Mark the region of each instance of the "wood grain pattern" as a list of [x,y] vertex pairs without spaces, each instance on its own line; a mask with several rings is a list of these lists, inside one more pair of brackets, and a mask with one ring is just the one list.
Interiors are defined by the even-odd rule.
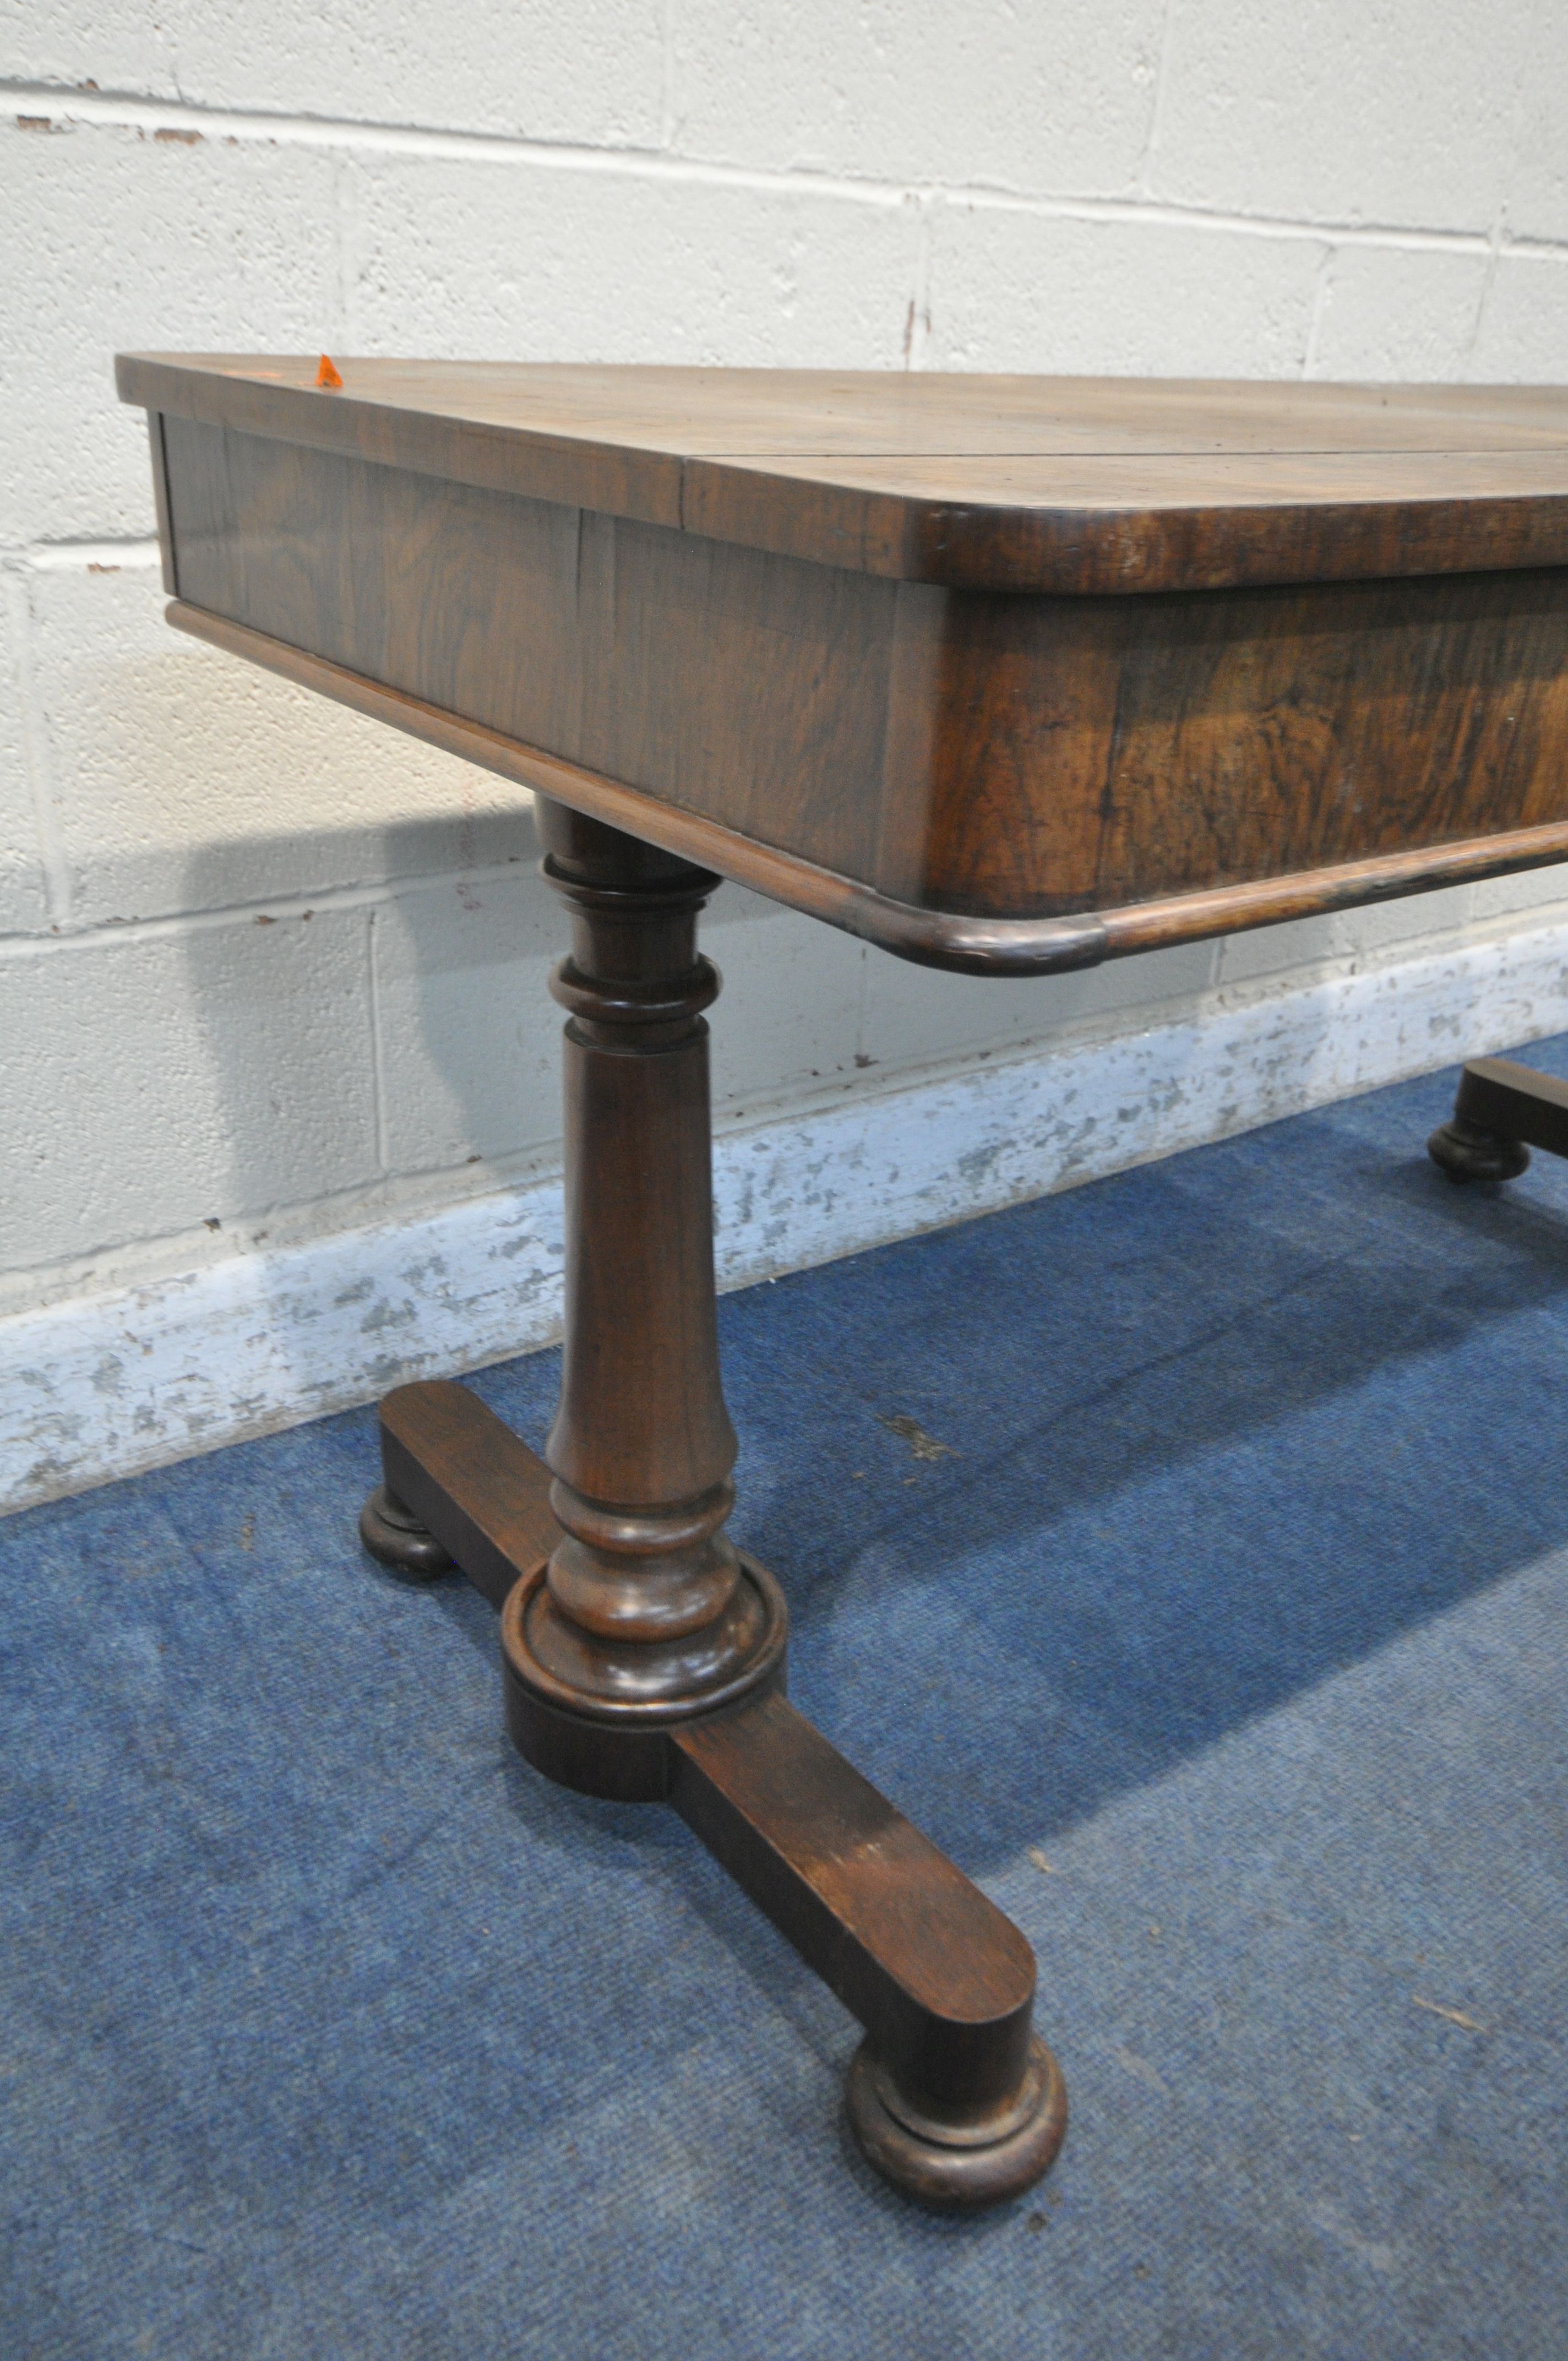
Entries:
[[885,847],[877,883],[910,901],[983,913],[1105,909],[1568,819],[1568,573],[1539,572],[1135,599],[1059,601],[946,594],[933,625],[930,756],[924,782],[912,765],[896,783],[908,801],[885,842],[902,847],[907,866],[896,874]]
[[1568,564],[1568,394],[1552,388],[1407,388],[344,360],[342,393],[314,389],[314,357],[122,356],[117,377],[124,398],[168,413],[496,491],[505,491],[894,578],[1078,595]]
[[[883,905],[999,921],[1069,919],[1505,836],[1545,858],[1535,832],[1568,822],[1568,570],[1549,569],[1084,598],[953,590],[802,560],[173,418],[164,421],[173,544],[184,599],[415,700],[859,886]],[[1093,954],[1058,941],[1055,964]]]
[[551,1565],[551,1594],[576,1624],[607,1638],[656,1642],[711,1624],[736,1587],[737,1555],[724,1534],[737,1443],[721,1395],[714,1290],[707,1008],[718,993],[718,972],[696,951],[696,920],[714,878],[601,824],[546,803],[540,813],[549,876],[572,910],[574,951],[554,972],[551,990],[569,1014],[564,1038],[567,1312],[560,1399],[544,1456],[557,1480],[554,1510],[565,1532]]
[[885,713],[885,675],[897,586],[605,515],[454,483],[170,418],[165,426],[182,598],[379,681],[855,876],[870,875]]
[[682,512],[685,530],[905,579],[958,588],[1092,596],[1179,588],[1186,590],[1557,565],[1568,558],[1568,454],[1511,451],[1479,453],[1334,453],[944,457],[921,462],[871,456],[839,462],[791,456],[690,463]]
[[1091,965],[1104,959],[1545,865],[1568,857],[1568,821],[1494,834],[1067,918],[1006,919],[921,908],[532,747],[253,631],[177,601],[165,610],[174,627],[444,750],[919,964],[980,975],[1035,975]]
[[884,2059],[911,2092],[981,2110],[1016,2091],[1026,2061],[1036,1963],[1021,1932],[776,1692],[745,1709],[745,1721],[709,1717],[685,1724],[677,1736],[678,1764],[671,1800],[705,1843],[863,2025],[876,2026]]

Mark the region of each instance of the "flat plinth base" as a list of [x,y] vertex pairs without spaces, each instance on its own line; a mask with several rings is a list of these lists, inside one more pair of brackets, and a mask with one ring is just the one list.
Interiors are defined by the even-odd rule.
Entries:
[[861,2152],[879,2173],[922,2204],[936,2210],[959,2210],[992,2205],[1023,2193],[1046,2175],[1060,2149],[1068,2124],[1066,2085],[1052,2053],[1037,2037],[1032,2040],[1023,2121],[999,2140],[962,2146],[935,2139],[910,2128],[891,2109],[884,2095],[886,2084],[868,2040],[861,2046],[850,2067],[845,2095],[849,2120]]
[[438,1540],[384,1484],[372,1492],[360,1513],[358,1531],[364,1545],[380,1565],[400,1580],[414,1584],[433,1581],[455,1571],[455,1560]]

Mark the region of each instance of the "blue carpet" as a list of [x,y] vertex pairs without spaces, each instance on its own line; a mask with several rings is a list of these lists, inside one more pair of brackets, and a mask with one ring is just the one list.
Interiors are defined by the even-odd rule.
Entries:
[[[1563,1905],[1568,1848],[1568,1168],[1543,1159],[1506,1192],[1451,1189],[1420,1149],[1451,1101],[1451,1075],[1392,1090],[1018,1210],[729,1298],[721,1313],[729,1392],[743,1443],[739,1535],[783,1576],[795,1609],[795,1699],[1020,1921],[1040,1956],[1042,2026],[1064,2063],[1075,2111],[1062,2162],[1041,2191],[996,2215],[955,2223],[911,2211],[851,2154],[839,2115],[855,2028],[668,1813],[578,1800],[526,1772],[501,1735],[493,1615],[460,1584],[410,1594],[360,1556],[353,1516],[375,1470],[373,1415],[356,1412],[17,1517],[2,1526],[8,1776],[0,1906],[5,2004],[0,2128],[7,2217],[0,2351],[74,2361],[338,2361],[982,2356],[1556,2360],[1568,2347]],[[483,1373],[475,1388],[536,1443],[548,1421],[556,1362],[544,1355]],[[951,1448],[929,1462],[880,1421],[901,1413]]]

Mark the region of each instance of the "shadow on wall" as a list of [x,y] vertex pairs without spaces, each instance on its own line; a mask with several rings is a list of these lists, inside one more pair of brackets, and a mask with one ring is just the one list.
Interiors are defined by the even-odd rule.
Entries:
[[[185,1089],[205,1128],[203,1193],[171,1228],[190,1228],[212,1213],[236,1245],[269,1246],[383,1225],[374,1273],[337,1270],[328,1304],[299,1300],[289,1268],[270,1257],[253,1267],[276,1398],[332,1409],[410,1378],[477,1366],[554,1334],[562,1247],[554,1180],[560,1157],[560,1023],[548,978],[569,941],[568,917],[541,875],[532,812],[488,822],[490,862],[466,873],[421,873],[433,857],[452,852],[451,832],[416,823],[375,835],[208,843],[187,856],[184,895],[191,907],[226,914],[181,936],[193,1053],[206,1071]],[[916,970],[729,884],[716,894],[702,933],[725,978],[713,1022],[716,1104],[721,1121],[868,1097],[978,1043],[1002,1054],[1090,1006],[1080,976],[991,983]],[[911,1202],[889,1200],[883,1221],[830,1206],[853,1182],[854,1137],[835,1136],[833,1171],[823,1174],[810,1136],[782,1130],[777,1152],[753,1160],[726,1218],[725,1254],[742,1275],[981,1209],[1071,1176],[1077,1158],[1105,1153],[1105,1113],[1073,1113],[1014,1137],[1000,1107],[985,1137],[925,1137],[905,1163]],[[467,1201],[476,1206],[462,1277],[411,1235],[406,1259],[387,1225]],[[1205,1072],[1203,1043],[1171,1038],[1147,1107],[1151,1125]],[[278,899],[247,916],[228,914],[241,870],[278,882]],[[377,885],[341,884],[310,902],[291,881],[356,872]],[[243,1402],[223,1401],[215,1413],[246,1424]],[[172,1133],[167,1154],[191,1152]],[[1124,992],[1125,968],[1105,977]]]
[[[186,1233],[205,1218],[236,1246],[275,1248],[343,1234],[327,1301],[308,1301],[284,1257],[250,1257],[247,1281],[270,1400],[335,1408],[410,1378],[473,1367],[554,1335],[563,1246],[557,1180],[561,1139],[560,1012],[548,992],[551,972],[570,943],[569,917],[541,874],[532,805],[483,820],[483,864],[455,873],[452,822],[209,842],[187,853],[181,894],[187,907],[215,914],[181,931],[184,1007],[169,1019],[188,1028],[190,1071],[174,1078],[164,1150],[170,1233]],[[726,1051],[763,1095],[779,1093],[812,1055],[829,954],[817,962],[815,1000],[791,1016],[775,907],[728,885],[715,900],[732,989],[719,1018]],[[474,1212],[458,1242],[460,1272],[411,1230],[405,1254],[396,1225],[469,1202]],[[840,1070],[854,1077],[861,946],[833,939],[850,990],[839,1016]],[[198,1389],[200,1420],[256,1423],[214,1368]],[[233,904],[258,878],[274,889],[271,903],[247,912]],[[381,1240],[355,1264],[355,1235],[380,1227]],[[310,899],[308,879],[345,880]]]
[[[308,1301],[285,1256],[251,1255],[247,1268],[277,1398],[336,1408],[356,1378],[360,1396],[433,1369],[420,1348],[422,1314],[450,1282],[411,1245],[405,1267],[355,1256],[355,1235],[465,1196],[492,1196],[557,1163],[561,1126],[557,1049],[559,1016],[546,986],[564,939],[555,898],[537,873],[539,850],[531,806],[485,820],[482,866],[453,874],[454,826],[413,821],[335,837],[324,830],[288,843],[207,844],[187,859],[187,906],[222,912],[235,900],[236,871],[282,881],[269,905],[188,928],[181,938],[192,1039],[205,1073],[191,1080],[223,1228],[241,1246],[283,1247],[345,1232],[326,1301]],[[499,1267],[496,1282],[517,1295],[517,1341],[538,1342],[525,1298],[550,1282],[560,1247],[556,1238]],[[309,881],[325,876],[369,881],[337,884],[312,900]],[[440,1366],[450,1366],[450,1334],[436,1345]],[[243,1405],[223,1401],[220,1415],[243,1417]],[[182,1143],[171,1131],[167,1154],[178,1159]]]
[[[377,1187],[443,1182],[473,1165],[478,1188],[555,1163],[560,1146],[559,1014],[549,994],[549,974],[570,943],[567,914],[538,873],[539,847],[531,809],[489,823],[491,860],[468,873],[452,869],[449,824],[411,822],[366,832],[204,843],[185,861],[182,906],[216,916],[182,935],[191,1027],[208,1085],[205,1100],[191,1077],[212,1173],[204,1187],[225,1224],[246,1230]],[[716,890],[700,930],[724,986],[712,1018],[716,1115],[724,1122],[844,1089],[872,1093],[895,1077],[1135,1027],[1142,1012],[1179,1016],[1211,984],[1212,945],[1199,944],[1057,977],[981,980],[915,967],[727,883]],[[1174,1106],[1213,1065],[1203,1036],[1164,1044],[1151,1102]],[[1335,1044],[1333,1017],[1296,1011],[1288,1054],[1292,1072]],[[273,892],[251,915],[234,911],[237,878],[261,873]],[[376,881],[313,890],[310,880],[347,873]],[[1077,1166],[1070,1115],[1063,1137],[1063,1176]]]
[[[411,822],[334,841],[325,830],[287,847],[242,848],[245,869],[295,877],[251,917],[192,928],[184,939],[189,981],[219,1121],[225,1118],[231,1145],[228,1202],[243,1218],[275,1204],[306,1205],[394,1174],[413,1176],[550,1146],[560,1137],[554,1061],[555,1026],[545,982],[561,938],[552,895],[537,875],[538,846],[531,808],[489,824],[483,869],[453,874],[451,824]],[[234,897],[237,848],[219,842],[203,847],[187,863],[187,906],[219,911]],[[358,873],[372,883],[334,886],[311,904],[311,879]]]
[[[559,1202],[549,1193],[560,1152],[559,1020],[547,981],[569,938],[565,911],[541,877],[531,811],[486,816],[483,867],[431,875],[420,866],[455,850],[451,821],[207,845],[187,859],[187,900],[224,915],[183,934],[192,1025],[207,1071],[205,1162],[224,1227],[256,1245],[354,1232],[471,1200],[478,1294],[414,1242],[402,1269],[391,1230],[375,1282],[345,1265],[330,1305],[274,1294],[266,1325],[298,1381],[288,1399],[334,1408],[409,1378],[476,1367],[552,1334],[561,1257]],[[1080,976],[991,983],[911,969],[734,888],[723,889],[705,935],[728,973],[715,1024],[716,1064],[762,1101],[785,1111],[821,1089],[861,1095],[916,1076],[927,1023],[937,1060],[994,1005],[1006,1008],[991,1045],[999,1050],[1094,1028],[1085,1054],[1019,1070],[1016,1089],[977,1061],[966,1070],[996,1083],[982,1112],[968,1085],[935,1130],[917,1099],[888,1098],[863,1185],[886,1214],[879,1228],[811,1208],[811,1192],[851,1191],[858,1131],[838,1141],[827,1181],[814,1169],[821,1137],[782,1126],[776,1152],[751,1161],[726,1222],[726,1251],[740,1278],[979,1212],[1365,1085],[1365,1079],[1474,1045],[1467,1007],[1497,988],[1462,967],[1443,984],[1441,1033],[1424,1002],[1402,1012],[1397,976],[1375,982],[1380,1005],[1345,1017],[1335,981],[1303,984],[1284,947],[1240,985],[1254,1005],[1232,1039],[1224,1004],[1168,989],[1178,972],[1135,959]],[[236,872],[280,885],[274,907],[234,916]],[[288,895],[291,879],[325,875],[378,881],[338,884],[313,906]],[[858,1054],[861,1040],[894,1045],[887,1061]],[[344,1351],[326,1351],[333,1313]]]
[[[236,897],[236,873],[275,880],[273,903],[192,929],[183,937],[189,998],[210,1085],[209,1130],[228,1144],[221,1193],[225,1214],[245,1224],[279,1207],[310,1208],[339,1192],[450,1176],[471,1165],[502,1175],[554,1164],[560,1149],[560,1014],[549,992],[550,972],[570,946],[569,914],[539,873],[541,850],[532,805],[486,821],[485,864],[454,869],[451,823],[411,822],[367,832],[204,844],[186,861],[184,906],[225,915]],[[784,915],[743,888],[721,884],[702,924],[707,942],[718,928],[730,967],[715,1027],[716,1060],[753,1078],[753,1095],[787,1088],[795,1067],[810,1082],[811,1020],[821,1009],[802,1010],[790,1040],[787,1011],[756,1007],[785,948],[758,936],[757,924]],[[812,926],[820,970],[839,961],[843,1038],[822,1049],[837,1072],[855,1072],[860,944]],[[334,886],[312,902],[309,879],[356,873],[374,883]],[[790,978],[805,1000],[813,980]],[[809,922],[783,918],[797,933]]]

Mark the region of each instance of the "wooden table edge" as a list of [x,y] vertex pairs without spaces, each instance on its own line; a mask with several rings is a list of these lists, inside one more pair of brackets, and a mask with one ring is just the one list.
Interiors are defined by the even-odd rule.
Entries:
[[578,765],[187,601],[174,599],[166,608],[167,620],[180,630],[490,771],[916,963],[970,974],[1025,976],[1088,967],[1105,960],[1541,866],[1568,857],[1568,820],[1077,915],[1044,917],[989,917],[905,904],[858,881]]
[[[594,510],[749,548],[894,579],[1002,595],[1103,597],[1295,586],[1315,581],[1403,578],[1431,573],[1529,571],[1568,565],[1568,483],[1358,498],[1349,494],[1047,503],[991,500],[858,481],[855,455],[687,452],[408,410],[350,389],[338,392],[205,371],[175,357],[126,352],[115,357],[117,394],[159,422],[164,414],[525,498]],[[1557,445],[1455,452],[1469,466],[1488,458],[1562,471],[1568,448]],[[1212,545],[1206,526],[1218,512],[1226,529]]]

